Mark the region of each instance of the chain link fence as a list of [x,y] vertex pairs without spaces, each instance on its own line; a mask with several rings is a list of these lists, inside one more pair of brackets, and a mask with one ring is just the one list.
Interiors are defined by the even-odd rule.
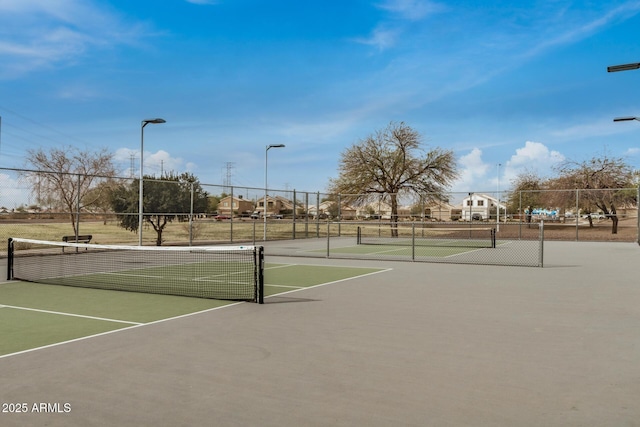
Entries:
[[[639,242],[638,189],[580,190],[521,192],[468,192],[450,193],[445,200],[429,194],[397,198],[397,216],[393,215],[390,195],[365,196],[204,184],[150,179],[143,182],[143,225],[139,231],[139,181],[135,178],[118,178],[0,168],[0,238],[18,237],[56,241],[77,236],[91,237],[91,242],[100,244],[193,245],[238,243],[265,244],[273,255],[285,255],[379,259],[383,258],[425,261],[512,265],[542,265],[541,247],[543,240]],[[496,248],[480,248],[446,256],[443,248],[424,249],[428,244],[416,245],[414,241],[428,234],[452,239],[472,228],[495,230]],[[357,237],[369,237],[368,232],[392,239],[405,238],[404,253],[385,251],[381,244],[364,244]],[[614,200],[625,192],[624,202],[616,206],[615,214],[597,209],[597,200]],[[125,207],[114,210],[114,188],[124,189],[120,197],[129,200]],[[46,177],[50,174],[60,179],[60,188],[54,188]],[[406,239],[414,242],[407,250]]]

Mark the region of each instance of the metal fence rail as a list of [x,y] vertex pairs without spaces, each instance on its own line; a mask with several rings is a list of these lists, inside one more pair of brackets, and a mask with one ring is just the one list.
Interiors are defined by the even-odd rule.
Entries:
[[[496,253],[509,247],[526,246],[525,253],[538,252],[532,248],[540,241],[540,224],[544,223],[544,240],[639,242],[637,202],[617,207],[617,234],[612,231],[613,219],[592,209],[587,213],[583,208],[596,191],[606,195],[613,190],[564,190],[573,193],[570,205],[529,211],[519,199],[531,200],[532,195],[527,193],[462,192],[449,194],[446,201],[434,202],[432,195],[402,198],[397,217],[393,218],[383,196],[374,196],[365,204],[353,205],[348,202],[354,196],[292,190],[282,190],[201,184],[212,203],[205,207],[193,202],[193,186],[190,207],[187,199],[179,212],[158,212],[145,206],[144,217],[156,216],[169,220],[160,231],[145,220],[142,231],[142,245],[195,245],[252,242],[273,242],[275,247],[297,247],[301,241],[320,248],[313,249],[312,256],[332,256],[354,257],[355,249],[347,250],[342,247],[356,241],[358,229],[392,233],[395,218],[398,232],[405,234],[410,230],[417,235],[431,228],[495,228]],[[138,219],[138,212],[114,213],[106,200],[88,201],[96,193],[88,192],[89,197],[66,205],[40,186],[38,180],[47,172],[0,168],[0,240],[15,237],[49,240],[60,240],[75,233],[92,236],[92,242],[106,244],[138,244],[139,233],[121,227],[123,218]],[[467,260],[472,255],[454,254],[447,256],[435,255],[416,245],[409,257],[415,261],[460,262],[476,262]],[[517,250],[509,254],[509,265],[540,265],[541,259],[521,261]],[[369,252],[363,247],[357,249],[361,256],[374,259],[385,256],[396,259],[406,256]],[[535,198],[550,203],[558,198],[552,192],[539,191]],[[135,178],[109,178],[128,187],[136,183]],[[176,185],[176,194],[186,191],[178,183],[167,181],[167,185]],[[71,184],[82,181],[79,175],[68,174]],[[95,186],[103,185],[107,179],[92,179]],[[638,194],[638,189],[626,189],[631,194]],[[489,259],[483,262],[502,263]],[[516,201],[507,205],[506,200]]]

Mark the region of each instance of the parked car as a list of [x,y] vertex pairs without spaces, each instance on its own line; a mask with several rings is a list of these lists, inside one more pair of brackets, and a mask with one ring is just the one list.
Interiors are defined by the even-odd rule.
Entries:
[[227,215],[225,215],[219,214],[214,217],[214,220],[218,221],[231,219],[231,217]]

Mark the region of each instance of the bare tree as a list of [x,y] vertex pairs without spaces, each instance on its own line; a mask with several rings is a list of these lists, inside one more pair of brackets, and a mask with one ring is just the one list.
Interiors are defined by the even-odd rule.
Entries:
[[605,154],[599,157],[595,157],[590,160],[579,163],[574,161],[567,161],[558,167],[559,177],[551,182],[555,188],[571,185],[587,190],[581,192],[583,198],[582,205],[589,211],[594,206],[603,212],[606,217],[612,220],[612,234],[617,234],[618,218],[617,211],[620,206],[629,203],[637,203],[635,190],[630,188],[634,186],[633,179],[633,169],[620,158],[611,158]]
[[106,178],[115,176],[115,170],[112,160],[114,155],[105,149],[95,152],[80,150],[74,147],[66,147],[62,148],[51,148],[48,152],[42,149],[28,150],[27,163],[32,170],[25,173],[33,184],[33,189],[38,203],[46,203],[67,210],[75,235],[78,231],[77,226],[78,214],[81,209],[96,203],[104,196],[96,184]]
[[444,199],[446,190],[457,176],[455,158],[452,151],[437,148],[427,151],[422,150],[420,134],[406,124],[391,122],[387,127],[367,137],[344,151],[339,166],[339,178],[330,181],[330,191],[341,195],[343,200],[353,203],[363,203],[370,200],[372,195],[378,195],[389,201],[391,208],[391,225],[396,226],[398,218],[398,197],[404,194],[415,194],[433,200]]

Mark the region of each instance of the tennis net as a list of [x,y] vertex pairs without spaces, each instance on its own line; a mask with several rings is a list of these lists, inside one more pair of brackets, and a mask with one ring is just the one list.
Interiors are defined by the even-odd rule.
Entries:
[[18,238],[10,238],[8,244],[7,278],[39,283],[103,289],[175,295],[228,300],[242,300],[263,303],[264,267],[264,251],[262,246],[155,247],[108,245],[56,242]]
[[388,224],[384,226],[360,226],[357,230],[357,244],[362,245],[422,246],[476,248],[496,248],[496,242],[495,227],[416,227],[412,224],[392,227]]

